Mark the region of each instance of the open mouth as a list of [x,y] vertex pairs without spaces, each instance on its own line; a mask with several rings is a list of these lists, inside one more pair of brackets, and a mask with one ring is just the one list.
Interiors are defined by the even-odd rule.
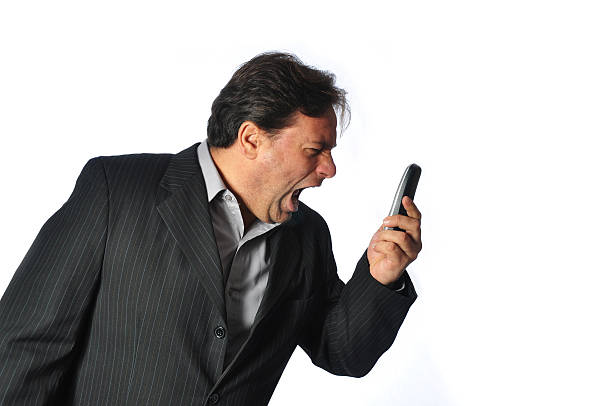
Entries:
[[291,205],[292,207],[290,208],[292,212],[293,212],[297,211],[299,203],[298,200],[301,193],[303,189],[298,189],[294,191],[291,196]]

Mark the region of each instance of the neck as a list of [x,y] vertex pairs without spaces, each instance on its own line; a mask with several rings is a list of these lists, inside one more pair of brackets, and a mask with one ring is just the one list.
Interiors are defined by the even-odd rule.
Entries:
[[209,150],[213,161],[225,185],[236,197],[238,201],[245,232],[253,224],[256,219],[255,215],[248,208],[243,199],[243,190],[246,190],[244,184],[241,180],[240,173],[248,172],[244,168],[245,163],[231,151],[232,147],[226,148],[220,148],[210,147]]

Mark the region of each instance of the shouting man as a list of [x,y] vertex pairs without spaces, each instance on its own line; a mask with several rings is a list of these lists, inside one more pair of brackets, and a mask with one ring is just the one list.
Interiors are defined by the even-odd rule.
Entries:
[[385,219],[357,264],[353,276],[346,284],[338,278],[328,227],[319,214],[298,200],[302,191],[336,175],[332,151],[336,144],[337,113],[342,121],[349,111],[344,91],[334,86],[334,75],[305,65],[291,54],[265,52],[242,65],[213,102],[206,140],[175,154],[140,154],[92,158],[85,166],[68,201],[45,223],[0,301],[0,405],[266,405],[295,347],[300,345],[316,365],[332,373],[358,377],[365,375],[392,343],[416,295],[405,269],[421,251],[420,212],[407,197],[402,202],[409,216],[396,215]]

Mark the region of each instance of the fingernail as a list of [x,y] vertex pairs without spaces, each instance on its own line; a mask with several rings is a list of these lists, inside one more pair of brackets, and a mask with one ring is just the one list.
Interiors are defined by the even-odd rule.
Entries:
[[390,223],[390,219],[384,219],[383,221],[383,225],[384,223],[385,225]]

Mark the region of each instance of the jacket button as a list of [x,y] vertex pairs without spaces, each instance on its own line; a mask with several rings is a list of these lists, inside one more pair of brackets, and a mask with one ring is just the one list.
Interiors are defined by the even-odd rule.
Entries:
[[209,398],[209,403],[212,404],[217,404],[219,400],[219,395],[217,393],[213,393]]
[[215,336],[219,339],[222,339],[226,336],[226,332],[225,328],[221,326],[217,326],[214,331]]

